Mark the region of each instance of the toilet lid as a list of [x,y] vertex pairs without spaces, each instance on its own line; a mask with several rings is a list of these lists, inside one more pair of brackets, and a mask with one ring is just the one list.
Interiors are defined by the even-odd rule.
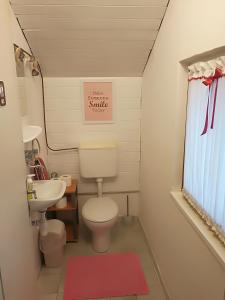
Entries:
[[117,216],[118,212],[118,208],[116,204],[111,198],[105,197],[100,197],[98,198],[91,198],[87,200],[82,209],[82,214],[84,218],[92,222],[105,222],[110,220]]

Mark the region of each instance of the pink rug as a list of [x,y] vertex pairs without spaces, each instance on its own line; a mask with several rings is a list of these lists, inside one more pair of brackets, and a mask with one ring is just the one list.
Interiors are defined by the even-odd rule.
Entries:
[[90,256],[81,256],[69,258],[67,268],[64,291],[64,300],[77,300],[90,299],[109,297],[114,297],[149,294],[149,290],[141,266],[139,258],[135,253],[128,253],[126,254],[109,254]]

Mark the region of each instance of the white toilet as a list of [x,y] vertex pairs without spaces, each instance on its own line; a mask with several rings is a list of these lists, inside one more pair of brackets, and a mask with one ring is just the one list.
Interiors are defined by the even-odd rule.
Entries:
[[92,239],[93,247],[96,252],[104,252],[108,250],[110,246],[110,236],[111,230],[117,219],[118,213],[118,206],[111,198],[102,196],[102,186],[103,178],[112,177],[116,176],[117,172],[117,148],[115,143],[91,143],[81,143],[79,147],[80,170],[82,178],[91,179],[96,179],[98,190],[98,197],[91,198],[87,200],[82,209],[82,214],[84,222],[91,231],[92,233]]

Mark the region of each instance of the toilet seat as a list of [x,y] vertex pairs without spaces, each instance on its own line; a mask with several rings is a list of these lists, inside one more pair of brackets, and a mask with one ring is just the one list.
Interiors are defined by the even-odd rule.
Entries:
[[97,198],[91,198],[87,200],[82,209],[82,214],[84,218],[92,222],[93,222],[97,223],[110,221],[118,215],[118,207],[114,201],[110,198],[106,197],[99,197]]

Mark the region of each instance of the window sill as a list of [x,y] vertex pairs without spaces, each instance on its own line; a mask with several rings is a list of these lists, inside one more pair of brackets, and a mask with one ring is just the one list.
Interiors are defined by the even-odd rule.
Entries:
[[206,244],[207,246],[225,270],[225,249],[224,247],[208,228],[199,217],[192,209],[185,200],[181,191],[171,191],[171,195],[174,200],[175,203],[178,208],[187,220],[192,226],[194,230],[198,233],[201,238]]

